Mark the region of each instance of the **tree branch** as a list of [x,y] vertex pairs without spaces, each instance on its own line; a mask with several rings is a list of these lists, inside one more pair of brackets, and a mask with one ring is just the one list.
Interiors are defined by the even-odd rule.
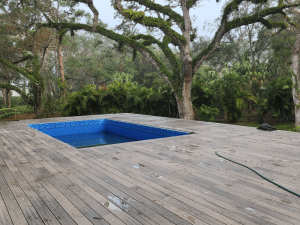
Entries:
[[227,31],[226,26],[225,28],[225,23],[223,22],[217,31],[213,39],[209,45],[204,49],[195,57],[193,58],[192,63],[193,69],[193,73],[195,74],[202,63],[216,50],[220,47],[220,43],[223,36]]
[[[232,21],[227,21],[229,14],[233,11],[238,9],[238,6],[245,0],[234,0],[225,6],[224,12],[222,17],[221,24],[212,41],[207,48],[206,48],[196,56],[193,60],[193,72],[196,73],[201,64],[217,49],[220,47],[220,42],[224,34],[229,31],[233,29],[241,26],[255,23],[260,22],[264,25],[269,29],[278,27],[287,28],[287,22],[271,22],[263,17],[274,14],[278,13],[283,14],[286,18],[288,22],[292,24],[289,17],[287,17],[286,13],[281,10],[293,7],[300,5],[300,3],[287,4],[283,4],[283,0],[279,1],[278,7],[273,7],[265,9],[261,11],[250,16],[236,19]],[[268,0],[246,0],[254,3],[255,4],[265,3]]]
[[[141,43],[140,43],[134,39],[141,39],[143,36],[144,38],[148,35],[137,37],[138,36],[131,37],[127,37],[120,34],[114,32],[98,25],[94,31],[93,27],[85,24],[75,23],[77,24],[71,23],[40,23],[36,25],[39,27],[47,27],[56,29],[59,27],[63,29],[84,30],[90,32],[98,33],[111,39],[117,42],[128,46],[134,49],[144,55],[151,64],[154,65],[160,74],[171,87],[175,91],[179,93],[181,87],[177,87],[173,86],[169,79],[173,77],[173,75],[151,50]],[[155,38],[151,37],[154,38],[150,41],[155,41]]]
[[0,63],[1,63],[14,70],[15,71],[20,73],[26,77],[34,82],[39,83],[33,76],[33,73],[27,70],[16,66],[12,63],[2,58],[0,58]]
[[133,2],[137,2],[141,5],[148,7],[150,10],[154,10],[155,12],[159,12],[165,15],[169,16],[170,19],[172,19],[178,23],[182,23],[183,21],[183,17],[179,14],[171,9],[171,8],[163,6],[159,4],[157,4],[149,0],[126,0],[124,1]]
[[127,10],[124,10],[122,5],[121,4],[120,0],[115,0],[115,7],[118,11],[119,13],[125,17],[142,25],[150,27],[154,27],[158,28],[164,32],[166,36],[167,35],[173,39],[175,43],[180,46],[186,42],[186,38],[178,33],[172,29],[171,28],[171,23],[170,21],[168,22],[162,19],[151,17],[145,16],[145,12],[137,12],[131,9]]
[[148,46],[152,44],[157,44],[164,54],[173,67],[173,74],[171,74],[171,77],[169,77],[171,80],[173,85],[176,84],[176,86],[180,86],[181,85],[181,81],[178,75],[181,71],[181,65],[175,54],[173,52],[169,47],[168,44],[171,43],[171,38],[166,35],[164,37],[162,42],[159,41],[153,37],[149,35],[145,35],[141,34],[131,37],[131,38],[136,40],[138,39],[142,39],[144,40],[143,45]]
[[[27,56],[22,58],[19,60],[12,63],[13,64],[17,64],[21,62],[23,62],[29,59],[33,59],[33,56],[31,55],[27,55]],[[0,60],[0,62],[1,62],[1,61]]]
[[263,18],[264,17],[270,15],[279,13],[284,15],[287,19],[287,22],[291,23],[290,19],[286,14],[286,13],[282,11],[284,9],[293,7],[298,6],[300,6],[300,3],[294,3],[292,4],[287,4],[269,8],[261,11],[250,16],[236,19],[232,21],[227,21],[226,24],[226,28],[229,30],[245,25],[254,24],[252,23],[260,22],[268,28],[268,29],[280,27],[284,28],[288,27],[286,22],[272,22],[268,20]]
[[7,90],[12,90],[18,93],[24,100],[27,104],[32,105],[32,101],[33,102],[31,98],[24,92],[19,88],[10,84],[0,83],[0,88],[3,88]]
[[93,0],[73,0],[78,3],[79,3],[79,2],[87,4],[89,8],[90,8],[94,15],[93,21],[94,27],[94,29],[98,26],[99,14],[98,10],[95,7],[93,3]]

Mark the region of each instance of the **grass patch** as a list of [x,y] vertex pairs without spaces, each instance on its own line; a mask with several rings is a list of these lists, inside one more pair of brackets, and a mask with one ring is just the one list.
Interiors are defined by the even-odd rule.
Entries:
[[[290,131],[295,132],[300,132],[299,128],[297,128],[295,127],[295,123],[293,122],[287,122],[289,123],[275,125],[272,127],[274,127],[278,130]],[[235,123],[234,125],[248,126],[251,127],[257,127],[261,124],[253,122],[249,122],[247,123]]]
[[296,132],[300,132],[299,130],[300,129],[295,127],[295,123],[294,122],[290,122],[290,123],[275,125],[274,127],[279,130],[291,131]]
[[[236,123],[229,123],[228,121],[221,117],[214,119],[216,120],[211,122],[227,124],[244,126],[255,127],[259,127],[260,125],[261,124],[255,121],[258,121],[258,118],[254,118],[257,117],[258,112],[252,111],[254,112],[244,112],[245,116],[239,119],[240,120]],[[295,122],[289,122],[285,123],[274,125],[269,124],[274,127],[278,130],[288,131],[295,132],[300,132],[300,127],[295,128]]]

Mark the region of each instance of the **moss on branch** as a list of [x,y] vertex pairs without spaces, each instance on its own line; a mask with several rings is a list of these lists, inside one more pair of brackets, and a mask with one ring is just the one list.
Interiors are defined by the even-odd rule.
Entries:
[[179,23],[183,22],[184,21],[182,16],[176,12],[171,9],[171,8],[163,6],[159,4],[157,4],[149,0],[126,0],[124,1],[137,2],[142,5],[147,7],[151,10],[161,13],[168,16],[171,19]]
[[[300,6],[300,3],[283,4],[283,0],[279,0],[278,7],[271,7],[263,10],[250,16],[234,19],[236,20],[228,21],[227,20],[231,12],[238,9],[239,5],[245,0],[234,0],[227,4],[224,10],[223,17],[222,15],[221,25],[217,31],[215,36],[210,44],[193,59],[192,64],[194,70],[200,60],[204,57],[208,55],[211,50],[213,50],[214,46],[216,43],[216,39],[217,35],[222,36],[227,32],[238,27],[259,22],[261,23],[269,29],[281,27],[282,28],[286,28],[288,23],[295,25],[283,10],[289,8],[293,7]],[[273,22],[263,18],[266,16],[278,13],[283,14],[287,21],[277,22]],[[268,2],[266,0],[247,0],[255,4],[259,4]],[[222,31],[220,31],[222,24],[225,24],[226,30]],[[191,0],[188,2],[197,2]]]
[[12,63],[13,64],[17,64],[21,62],[27,61],[27,60],[35,58],[31,55],[27,55],[29,54],[25,55],[26,56]]
[[125,17],[133,21],[145,26],[158,28],[163,31],[166,35],[170,36],[177,44],[177,45],[180,43],[185,44],[186,42],[186,38],[178,33],[172,29],[171,28],[170,22],[159,18],[157,18],[145,16],[145,13],[141,11],[137,12],[131,9],[127,9],[129,10],[123,10],[122,12]]
[[3,88],[7,90],[12,90],[18,93],[23,98],[26,103],[31,105],[32,103],[32,99],[24,92],[19,88],[10,84],[4,83],[0,83],[0,88]]
[[[30,71],[27,70],[14,65],[14,64],[2,58],[0,58],[0,64],[3,64],[8,67],[14,70],[15,71],[20,73],[30,80],[32,80],[36,82],[37,82],[39,81],[34,78],[34,72]],[[33,59],[31,56],[30,59]]]
[[61,44],[63,40],[64,35],[69,31],[66,29],[62,29],[59,33],[59,44]]
[[[33,87],[32,92],[33,90],[33,98],[29,97],[27,94],[17,87],[10,84],[0,84],[0,87],[9,90],[13,90],[20,94],[24,101],[31,105],[31,106],[35,107],[35,103],[34,99],[36,98],[36,90],[39,89],[42,93],[45,88],[45,83],[42,76],[41,77],[39,73],[40,69],[39,58],[38,56],[31,56],[28,58],[32,60],[28,64],[27,62],[28,70],[27,68],[25,69],[14,65],[10,62],[2,58],[0,58],[0,64],[2,63],[3,64],[17,72],[21,74],[29,80],[29,85]],[[29,57],[27,53],[25,57]]]
[[[277,7],[273,7],[265,9],[261,11],[250,16],[239,18],[236,19],[228,22],[226,22],[226,28],[229,30],[245,25],[252,24],[257,22],[261,22],[264,25],[269,29],[278,27],[285,28],[287,27],[287,22],[291,23],[292,24],[290,19],[287,15],[283,10],[284,9],[300,5],[300,3],[288,4],[283,4],[279,3]],[[278,14],[277,13],[283,14],[285,18],[286,16],[287,21],[277,22],[272,22],[263,18],[266,16],[274,14]]]
[[213,49],[214,39],[207,47],[200,52],[197,56],[193,58],[192,62],[193,70],[196,65],[198,61],[199,61],[210,52]]
[[[234,11],[238,10],[239,5],[245,0],[233,0],[232,2],[228,3],[224,9],[224,12],[222,17],[222,21],[221,23],[225,22],[226,21],[227,21],[229,15]],[[248,0],[246,1],[253,2],[254,4],[258,4],[265,3],[269,0]]]
[[189,9],[195,5],[199,0],[188,0],[186,4],[188,9]]
[[[174,86],[175,90],[177,86],[181,87],[182,83],[181,79],[180,78],[181,69],[181,65],[175,54],[173,52],[169,47],[168,44],[172,42],[172,40],[169,36],[165,35],[162,42],[161,42],[150,35],[146,35],[140,34],[139,35],[131,36],[131,38],[136,40],[143,39],[142,45],[149,46],[153,44],[157,44],[173,67],[173,74],[170,75],[172,76],[168,76],[168,77]],[[180,92],[179,90],[178,88],[178,92]]]
[[165,35],[163,39],[163,40],[159,46],[162,51],[173,67],[173,73],[171,77],[170,78],[173,85],[173,88],[175,92],[180,94],[178,95],[181,96],[182,84],[183,86],[182,80],[180,76],[180,74],[182,70],[181,64],[174,53],[173,52],[169,47],[168,44],[171,43],[171,39],[169,36]]

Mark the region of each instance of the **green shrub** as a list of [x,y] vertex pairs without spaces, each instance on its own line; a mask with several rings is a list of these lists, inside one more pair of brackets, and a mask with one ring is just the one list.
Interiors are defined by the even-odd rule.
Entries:
[[217,102],[217,95],[214,95],[213,93],[213,89],[209,87],[205,86],[204,81],[200,79],[199,80],[195,80],[192,85],[192,102],[195,107],[195,108],[199,108],[204,104],[209,107],[214,106]]
[[106,91],[102,89],[98,89],[93,85],[88,85],[84,87],[82,91],[72,93],[67,98],[67,103],[64,105],[63,110],[65,116],[88,115],[92,114],[127,113],[134,113],[160,116],[173,117],[178,117],[177,105],[169,85],[163,85],[156,90],[146,88],[130,82],[122,83],[116,81],[108,86]]
[[95,85],[86,85],[88,86],[84,86],[82,91],[74,92],[68,95],[67,98],[67,103],[63,106],[62,110],[64,115],[67,116],[73,116],[88,115],[97,114],[101,113],[100,102],[99,97],[98,99],[99,94],[96,89]]
[[270,82],[270,83],[267,89],[267,111],[274,111],[274,114],[272,116],[278,117],[281,121],[286,122],[290,121],[292,112],[294,109],[294,105],[292,93],[292,82],[291,78],[286,78],[278,77],[278,78]]
[[300,132],[300,126],[297,126],[293,128],[293,131],[296,132]]
[[25,105],[26,104],[23,98],[19,96],[11,96],[11,103],[12,107],[21,105]]
[[18,112],[18,109],[10,108],[3,108],[1,109],[0,110],[0,119],[2,119],[7,118],[13,115],[17,115],[22,113]]
[[262,95],[258,95],[257,98],[257,104],[256,102],[258,113],[258,122],[260,123],[264,122],[261,120],[263,120],[263,116],[267,113],[268,109],[268,107],[267,102],[268,104],[267,98],[266,98]]
[[195,114],[196,118],[204,121],[214,121],[214,116],[217,116],[219,114],[219,110],[216,108],[212,108],[208,106],[205,105],[205,104],[201,104],[203,105],[198,109],[194,107]]
[[54,98],[51,94],[47,93],[47,94],[43,96],[42,103],[42,112],[40,116],[42,117],[46,117],[46,118],[50,117],[54,117],[55,113],[58,111],[58,107],[57,103]]
[[234,71],[229,71],[223,75],[223,77],[219,82],[222,95],[222,100],[223,108],[225,112],[225,116],[228,121],[231,122],[237,122],[243,115],[242,111],[244,107],[243,103],[246,101],[252,100],[252,101],[256,102],[256,98],[252,95],[250,91],[244,89],[244,87],[248,84],[242,79],[245,78],[241,76]]

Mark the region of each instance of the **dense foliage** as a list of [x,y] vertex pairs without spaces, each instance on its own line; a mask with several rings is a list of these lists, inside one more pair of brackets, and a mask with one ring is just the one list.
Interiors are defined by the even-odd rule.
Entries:
[[1,109],[0,110],[0,119],[2,119],[7,118],[11,116],[20,114],[17,109],[9,108],[3,108]]
[[172,94],[169,86],[163,86],[155,90],[138,85],[130,82],[122,83],[116,81],[108,86],[106,90],[98,88],[94,85],[88,85],[84,87],[82,91],[74,92],[67,97],[68,102],[64,106],[63,111],[67,116],[84,115],[111,113],[134,113],[170,117],[178,117],[176,102]]
[[270,111],[274,111],[273,116],[277,117],[284,122],[287,122],[291,120],[291,115],[294,108],[294,106],[292,94],[292,83],[291,78],[283,78],[279,77],[271,82],[270,83],[267,90],[267,110]]

